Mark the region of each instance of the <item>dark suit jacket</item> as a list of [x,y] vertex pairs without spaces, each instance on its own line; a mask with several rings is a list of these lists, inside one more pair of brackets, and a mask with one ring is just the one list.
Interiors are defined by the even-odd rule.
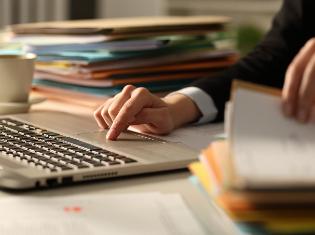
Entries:
[[189,85],[198,87],[205,91],[212,97],[219,112],[215,121],[221,121],[223,117],[225,101],[229,100],[231,84],[233,79],[238,79],[275,87],[282,88],[284,81],[285,73],[288,66],[294,57],[307,40],[315,36],[315,0],[284,0],[281,8],[274,18],[271,30],[266,35],[263,40],[259,43],[253,51],[242,59],[235,65],[230,68],[217,77],[208,79],[201,79]]

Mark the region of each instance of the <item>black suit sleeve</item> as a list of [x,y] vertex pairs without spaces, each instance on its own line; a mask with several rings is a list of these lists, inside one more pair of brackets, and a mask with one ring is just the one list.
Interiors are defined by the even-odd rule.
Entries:
[[218,110],[218,114],[215,121],[221,121],[223,117],[225,102],[229,99],[232,80],[237,79],[280,88],[283,86],[285,72],[287,67],[301,47],[303,46],[307,39],[307,36],[305,32],[303,20],[303,10],[304,1],[300,0],[285,0],[280,10],[274,18],[271,29],[253,51],[242,59],[235,65],[225,71],[220,75],[214,78],[207,78],[201,79],[189,85],[200,88],[211,96]]

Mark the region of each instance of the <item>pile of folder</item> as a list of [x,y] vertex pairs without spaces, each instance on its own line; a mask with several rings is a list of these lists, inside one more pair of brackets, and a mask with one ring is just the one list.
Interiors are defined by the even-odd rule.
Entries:
[[[314,156],[314,125],[302,125],[292,120],[286,119],[281,113],[279,106],[281,99],[273,92],[269,92],[265,89],[246,87],[234,89],[232,105],[227,109],[228,122],[227,129],[228,138],[215,141],[202,151],[199,157],[200,161],[190,164],[189,168],[193,174],[191,180],[217,204],[219,209],[224,211],[232,220],[241,234],[263,235],[268,234],[315,234],[315,186],[314,167],[315,161]],[[262,115],[257,115],[258,110],[262,110]]]
[[37,89],[47,92],[56,92],[67,95],[78,93],[100,96],[110,96],[119,92],[124,85],[129,84],[146,87],[152,91],[167,91],[177,89],[195,79],[202,77],[211,77],[234,63],[238,57],[234,47],[233,38],[226,29],[229,19],[224,17],[155,17],[157,18],[109,19],[36,23],[13,25],[8,28],[7,41],[13,43],[22,43],[24,51],[36,53],[37,57],[34,85]]

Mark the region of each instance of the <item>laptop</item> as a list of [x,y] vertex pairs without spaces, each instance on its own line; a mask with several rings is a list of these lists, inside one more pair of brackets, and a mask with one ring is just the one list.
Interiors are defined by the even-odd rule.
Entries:
[[94,121],[90,119],[64,113],[39,111],[23,114],[0,116],[0,187],[10,189],[24,189],[48,187],[79,182],[155,172],[174,170],[184,168],[198,157],[198,152],[182,144],[168,141],[148,135],[130,131],[126,131],[120,135],[117,141],[106,140],[106,131],[99,131]]

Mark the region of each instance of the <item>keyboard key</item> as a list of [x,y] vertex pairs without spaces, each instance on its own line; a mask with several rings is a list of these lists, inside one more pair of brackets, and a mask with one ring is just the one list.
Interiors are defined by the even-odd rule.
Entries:
[[76,166],[80,169],[89,168],[89,166],[82,164],[77,164]]
[[74,144],[74,145],[82,147],[89,150],[101,150],[100,148],[95,146],[81,141],[73,138],[67,137],[61,137],[63,138],[58,138],[61,140],[68,143]]
[[100,163],[96,163],[92,166],[97,167],[104,167],[104,164]]
[[112,161],[108,159],[107,160],[103,159],[102,162],[103,164],[112,165],[117,165],[122,164],[120,162],[116,161]]
[[54,168],[58,171],[61,171],[72,170],[73,168],[66,166],[57,166]]
[[102,158],[104,157],[96,155],[92,157],[92,160],[99,162],[104,159]]
[[48,131],[41,131],[41,134],[53,137],[60,136],[59,134],[54,132]]
[[123,161],[125,163],[133,163],[138,162],[136,160],[129,158],[125,157],[121,157],[115,160],[119,161]]

